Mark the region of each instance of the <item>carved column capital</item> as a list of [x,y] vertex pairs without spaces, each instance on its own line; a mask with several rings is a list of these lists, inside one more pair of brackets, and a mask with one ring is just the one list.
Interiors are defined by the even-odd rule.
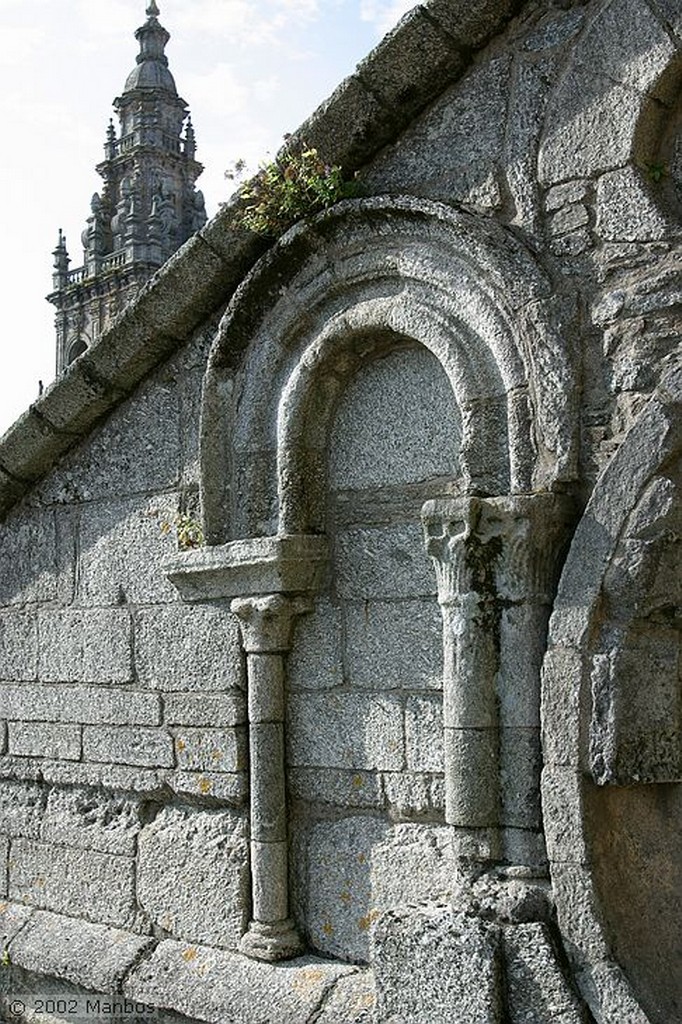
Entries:
[[492,598],[510,601],[551,601],[563,538],[573,517],[573,501],[561,495],[543,493],[531,495],[514,495],[490,498],[466,497],[429,501],[423,506],[422,515],[427,553],[434,559],[440,605],[446,605],[459,601],[465,593],[474,592]]
[[274,653],[289,651],[292,642],[294,622],[298,615],[308,613],[312,607],[311,599],[302,595],[288,596],[281,594],[271,594],[236,598],[231,603],[231,610],[239,621],[245,653]]
[[[467,496],[426,502],[422,510],[426,550],[433,560],[443,618],[444,661],[443,684],[446,820],[461,830],[474,830],[473,857],[481,861],[501,856],[513,863],[532,863],[544,857],[535,792],[539,795],[540,736],[539,731],[539,670],[545,640],[546,622],[573,504],[564,497],[546,493],[492,497]],[[527,794],[523,802],[518,799],[517,791]]]

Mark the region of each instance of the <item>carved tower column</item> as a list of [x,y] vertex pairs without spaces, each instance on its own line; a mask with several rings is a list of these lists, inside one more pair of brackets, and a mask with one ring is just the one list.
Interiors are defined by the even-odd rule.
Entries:
[[488,864],[499,861],[538,870],[545,860],[540,813],[540,669],[548,617],[563,540],[570,517],[570,504],[560,496],[543,494],[492,498],[468,497],[427,502],[422,511],[427,551],[434,559],[444,630],[444,704],[446,820],[459,830],[462,859]]

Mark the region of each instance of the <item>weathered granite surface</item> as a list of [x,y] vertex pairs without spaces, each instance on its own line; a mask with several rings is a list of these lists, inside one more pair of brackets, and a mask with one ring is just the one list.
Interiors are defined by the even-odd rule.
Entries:
[[[681,757],[679,541],[682,176],[679,83],[680,15],[671,0],[428,1],[414,9],[296,135],[358,178],[362,193],[269,243],[239,229],[236,199],[172,258],[114,325],[0,441],[0,883],[2,1014],[14,991],[118,996],[157,1004],[160,1024],[421,1024],[453,1019],[518,1024],[677,1024],[682,1018],[679,986]],[[177,515],[203,522],[204,547],[180,551]]]

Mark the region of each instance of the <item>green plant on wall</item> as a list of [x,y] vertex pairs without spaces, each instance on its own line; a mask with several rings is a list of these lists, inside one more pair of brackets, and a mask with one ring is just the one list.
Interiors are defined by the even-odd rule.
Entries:
[[174,532],[176,536],[179,549],[186,550],[201,547],[204,543],[203,529],[200,522],[188,513],[178,513],[171,521],[165,520],[161,523],[161,533],[167,535]]
[[655,183],[659,183],[666,177],[668,172],[665,164],[661,163],[648,163],[646,166],[650,180]]
[[[275,160],[262,165],[256,175],[239,187],[238,193],[243,205],[237,220],[241,226],[261,235],[272,237],[279,236],[297,221],[326,209],[340,200],[357,194],[357,182],[345,178],[341,166],[327,164],[319,155],[316,149],[303,146],[299,149],[285,147]],[[245,169],[244,161],[239,160],[225,176],[238,181]]]

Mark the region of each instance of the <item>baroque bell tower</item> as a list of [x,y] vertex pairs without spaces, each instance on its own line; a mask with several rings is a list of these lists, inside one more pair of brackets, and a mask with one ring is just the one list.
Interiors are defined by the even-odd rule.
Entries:
[[127,78],[122,94],[113,102],[120,129],[110,119],[104,146],[104,159],[96,168],[104,182],[101,192],[93,194],[89,216],[82,235],[83,265],[70,271],[65,238],[61,230],[54,255],[53,288],[47,300],[56,306],[56,369],[58,375],[99,337],[140,288],[173,253],[206,222],[204,198],[194,185],[203,168],[195,158],[196,140],[186,101],[180,98],[164,52],[170,36],[158,19],[160,11],[154,0],[146,8],[147,21],[134,33],[140,47],[136,66]]

